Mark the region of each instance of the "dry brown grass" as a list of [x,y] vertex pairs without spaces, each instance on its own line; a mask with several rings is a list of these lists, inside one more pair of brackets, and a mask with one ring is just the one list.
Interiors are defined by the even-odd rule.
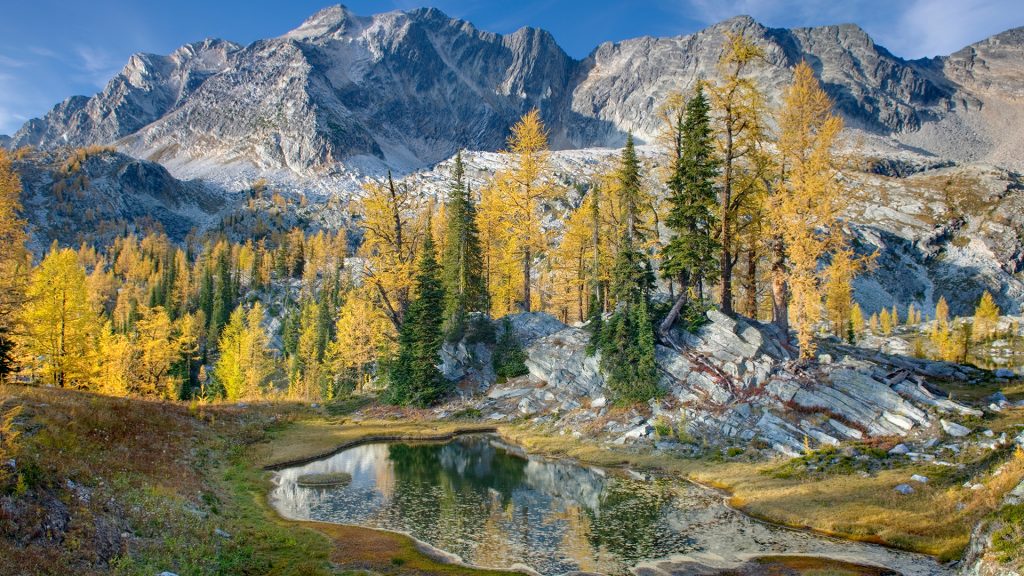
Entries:
[[[380,418],[362,421],[333,417],[291,404],[199,405],[104,397],[78,392],[40,388],[0,387],[0,414],[15,404],[24,407],[16,423],[19,430],[19,472],[25,473],[37,510],[21,519],[43,531],[48,496],[70,502],[71,521],[60,540],[36,539],[25,545],[0,517],[0,556],[34,562],[40,573],[81,573],[106,572],[96,519],[122,518],[133,535],[116,554],[130,558],[125,573],[178,569],[185,573],[330,573],[340,569],[368,569],[385,574],[474,573],[471,569],[440,563],[418,551],[413,541],[400,535],[352,527],[284,521],[265,502],[269,487],[263,467],[325,454],[347,443],[370,437],[438,437],[462,430],[485,430],[486,424],[428,421],[424,413],[373,412]],[[953,558],[959,556],[974,523],[993,511],[1005,493],[1024,476],[1024,460],[1010,461],[995,475],[999,462],[990,457],[970,471],[986,488],[977,491],[965,490],[947,468],[906,464],[864,477],[856,474],[780,478],[764,472],[780,464],[680,459],[633,447],[615,447],[553,434],[525,425],[505,425],[500,434],[531,452],[570,458],[605,467],[627,466],[685,477],[729,491],[733,505],[753,515],[781,524]],[[1020,411],[1011,411],[982,423],[997,431],[1014,429],[1024,418]],[[936,479],[905,497],[892,489],[917,472]],[[67,479],[88,487],[95,496],[89,505],[78,504],[66,486]],[[226,545],[210,537],[215,525],[236,534]],[[203,518],[181,513],[184,507],[203,511]]]
[[[365,433],[423,430],[436,433],[453,427],[388,422],[340,428],[299,405],[283,403],[247,405],[191,404],[116,398],[49,388],[0,386],[0,414],[15,405],[24,407],[14,424],[19,432],[17,470],[23,487],[0,487],[0,574],[155,574],[167,569],[180,574],[298,575],[344,574],[353,569],[371,568],[380,574],[492,574],[462,566],[448,565],[418,551],[413,541],[400,535],[332,525],[284,521],[267,505],[268,475],[260,468],[270,457],[287,458],[329,448]],[[226,539],[214,535],[216,527],[232,534]],[[268,441],[279,436],[280,446]],[[89,498],[77,496],[84,489]]]

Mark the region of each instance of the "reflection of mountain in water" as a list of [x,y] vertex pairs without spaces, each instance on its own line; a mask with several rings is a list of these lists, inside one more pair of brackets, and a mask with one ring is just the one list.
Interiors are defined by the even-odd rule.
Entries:
[[[405,532],[474,564],[505,568],[522,563],[548,576],[581,570],[625,575],[639,561],[695,552],[731,557],[742,554],[795,553],[834,555],[860,554],[873,563],[900,565],[900,572],[916,576],[942,573],[933,560],[917,557],[907,560],[895,552],[862,544],[837,542],[806,534],[800,534],[757,523],[724,507],[719,496],[687,485],[668,481],[645,482],[564,461],[549,461],[527,456],[491,436],[464,436],[446,444],[372,444],[352,448],[320,461],[281,471],[270,498],[279,511],[288,517],[354,524]],[[347,472],[353,476],[350,485],[330,488],[303,488],[296,485],[299,475],[318,472]]]

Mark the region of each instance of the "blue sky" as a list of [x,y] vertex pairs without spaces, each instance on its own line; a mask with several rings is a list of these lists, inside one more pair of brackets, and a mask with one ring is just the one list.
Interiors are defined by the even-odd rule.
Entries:
[[[1024,0],[588,0],[530,0],[470,1],[461,0],[379,1],[354,0],[344,3],[356,13],[365,14],[430,5],[491,31],[506,33],[526,25],[548,29],[571,56],[582,58],[599,43],[644,35],[664,36],[686,34],[737,14],[750,14],[766,25],[780,27],[809,26],[849,22],[860,24],[880,44],[899,56],[910,58],[946,54],[998,32],[1024,24]],[[211,36],[243,43],[282,34],[300,24],[310,13],[335,2],[300,0],[176,0],[160,2],[119,0],[60,1],[50,0],[9,0],[0,20],[0,134],[11,134],[27,119],[41,115],[69,95],[95,93],[114,75],[134,52],[169,53],[182,44]]]

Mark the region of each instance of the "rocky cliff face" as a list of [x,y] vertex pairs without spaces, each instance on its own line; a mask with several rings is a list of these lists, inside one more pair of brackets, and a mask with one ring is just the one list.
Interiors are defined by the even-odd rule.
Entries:
[[[458,149],[502,149],[509,126],[525,111],[538,106],[551,132],[552,145],[564,149],[552,157],[561,179],[582,182],[607,163],[628,130],[649,141],[658,133],[657,107],[670,92],[689,89],[698,78],[713,78],[728,34],[744,34],[763,47],[766,56],[750,72],[771,100],[777,101],[797,61],[810,61],[854,133],[848,141],[864,141],[855,153],[869,158],[868,166],[848,173],[854,195],[848,222],[865,253],[878,249],[878,266],[858,281],[857,296],[868,311],[912,302],[928,311],[943,294],[958,314],[970,313],[982,290],[992,291],[1004,312],[1019,313],[1024,294],[1024,209],[1020,177],[1012,171],[1022,168],[1024,102],[1024,29],[1011,30],[942,58],[906,62],[877,45],[853,24],[789,30],[766,28],[748,17],[736,17],[691,35],[669,38],[642,38],[600,45],[581,62],[567,56],[548,33],[527,27],[507,36],[484,32],[431,8],[360,17],[337,5],[320,11],[290,33],[243,47],[214,39],[184,46],[169,56],[136,55],[97,96],[66,99],[42,119],[32,120],[3,145],[14,147],[30,144],[48,152],[61,147],[111,143],[132,156],[157,162],[170,171],[148,181],[156,188],[115,186],[114,199],[91,183],[118,180],[79,178],[77,199],[88,197],[110,209],[91,209],[107,222],[135,222],[137,207],[156,197],[179,203],[175,213],[205,214],[209,205],[187,207],[196,187],[182,182],[193,178],[214,181],[225,190],[245,190],[258,175],[286,188],[344,198],[359,188],[361,177],[392,167],[404,172],[435,164],[435,169],[412,174],[411,184],[440,190],[448,168],[436,165]],[[27,196],[38,238],[76,238],[96,227],[31,199],[59,184],[29,175]],[[469,162],[477,186],[500,166],[500,156],[481,152]],[[568,196],[551,210],[552,229],[577,199]],[[214,220],[204,217],[167,223],[172,231]],[[335,214],[318,225],[343,226],[346,218]],[[143,203],[124,202],[123,193],[140,193]],[[658,151],[651,146],[647,163],[658,164]],[[137,163],[155,174],[157,164]],[[93,208],[78,202],[70,212]]]
[[42,120],[34,120],[13,136],[13,145],[31,144],[46,147],[114,142],[130,153],[165,163],[180,174],[200,174],[239,163],[265,170],[287,169],[301,176],[354,167],[413,169],[445,159],[460,147],[495,149],[503,145],[509,123],[534,106],[550,112],[546,120],[556,126],[562,121],[558,113],[574,64],[547,32],[526,28],[505,36],[484,32],[432,9],[358,17],[338,5],[318,12],[297,29],[281,37],[258,41],[244,48],[220,41],[185,47],[168,58],[138,54],[103,92],[91,98],[76,97],[59,105]]
[[133,55],[122,71],[109,82],[103,91],[92,97],[74,96],[57,105],[42,119],[29,120],[12,138],[11,146],[29,145],[47,148],[63,146],[84,146],[112,143],[123,137],[136,132],[161,118],[186,101],[212,76],[226,69],[231,61],[231,56],[241,48],[233,43],[220,40],[207,40],[183,46],[168,56],[145,54]]
[[192,230],[209,228],[226,204],[225,199],[202,183],[178,181],[159,164],[139,160],[111,150],[71,151],[63,149],[55,152],[34,151],[17,159],[13,165],[21,177],[23,214],[28,223],[31,247],[39,254],[55,241],[68,246],[87,244],[106,244],[127,232],[163,231],[172,241],[181,242]]
[[1019,135],[1006,127],[1021,113],[1022,31],[1013,29],[944,58],[906,62],[877,45],[854,24],[789,30],[767,28],[747,17],[737,17],[691,35],[667,38],[648,37],[600,45],[582,62],[568,57],[547,32],[526,27],[506,36],[485,32],[431,8],[360,17],[337,5],[318,12],[293,32],[244,47],[215,39],[185,46],[169,56],[136,55],[102,92],[90,98],[74,96],[19,130],[7,145],[54,146],[116,143],[124,152],[164,163],[178,176],[212,176],[228,171],[285,172],[302,177],[348,170],[414,169],[441,161],[460,148],[487,150],[502,148],[509,127],[526,109],[540,108],[558,149],[618,145],[628,130],[648,141],[658,132],[657,108],[669,92],[689,89],[698,78],[714,78],[727,33],[743,33],[764,48],[766,58],[751,71],[772,102],[778,100],[796,62],[810,61],[850,126],[957,160],[988,160],[1019,169]]

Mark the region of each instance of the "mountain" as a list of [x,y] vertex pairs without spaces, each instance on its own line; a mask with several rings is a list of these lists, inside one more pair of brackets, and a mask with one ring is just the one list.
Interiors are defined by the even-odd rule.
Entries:
[[127,232],[164,231],[172,241],[181,242],[191,231],[207,229],[216,222],[220,211],[228,205],[223,197],[202,183],[177,180],[159,164],[134,158],[107,148],[94,147],[73,150],[66,148],[52,151],[34,150],[16,156],[13,166],[21,178],[23,214],[27,221],[31,247],[39,254],[55,241],[67,246],[77,246],[83,244],[104,245]]
[[111,144],[132,155],[163,163],[177,176],[225,179],[231,176],[267,174],[294,180],[352,172],[377,173],[386,168],[408,171],[438,163],[459,149],[494,150],[502,147],[509,127],[526,109],[540,107],[556,149],[619,146],[629,130],[641,140],[652,141],[658,130],[657,108],[669,92],[689,89],[698,78],[712,78],[727,34],[743,33],[763,47],[766,57],[752,72],[772,102],[778,100],[796,62],[810,61],[850,127],[896,147],[909,147],[956,161],[986,161],[1021,170],[1020,133],[1012,129],[1024,115],[1021,77],[1024,73],[1024,29],[1011,30],[946,57],[909,61],[893,56],[854,24],[796,29],[767,28],[742,15],[690,35],[666,38],[646,37],[601,45],[580,62],[568,56],[546,31],[526,27],[505,36],[483,31],[432,8],[359,17],[339,5],[319,11],[291,33],[243,47],[217,39],[186,45],[169,56],[137,54],[99,95],[66,99],[43,118],[30,121],[11,138],[9,147]]
[[[1019,313],[1024,294],[1024,185],[1016,171],[1023,170],[1024,126],[1024,27],[1007,31],[945,57],[908,61],[892,55],[854,24],[794,29],[768,28],[742,15],[690,35],[667,38],[646,37],[600,45],[582,61],[569,57],[547,32],[526,27],[506,36],[484,31],[430,8],[358,17],[339,5],[319,11],[290,33],[244,46],[212,39],[184,46],[168,56],[136,54],[99,95],[66,99],[43,118],[29,121],[5,145],[38,147],[18,161],[26,189],[24,201],[38,248],[54,239],[73,244],[94,236],[159,225],[178,240],[193,229],[218,228],[237,238],[264,233],[268,219],[277,227],[350,228],[345,202],[364,178],[393,168],[429,194],[443,189],[448,159],[458,148],[480,151],[466,156],[477,189],[503,160],[490,152],[503,148],[509,127],[527,110],[538,106],[549,129],[559,179],[581,183],[607,162],[628,131],[650,143],[659,131],[657,108],[670,92],[688,90],[698,79],[716,77],[719,57],[730,34],[744,34],[762,47],[766,56],[750,72],[772,103],[777,103],[796,63],[809,61],[844,117],[863,167],[846,174],[856,199],[846,217],[863,253],[879,252],[875,267],[857,281],[857,298],[868,312],[912,302],[928,310],[942,294],[957,314],[969,314],[982,291],[990,290],[1004,311]],[[280,209],[250,189],[255,178],[265,177],[274,189],[308,193],[317,200]],[[72,154],[65,148],[111,145],[119,150],[86,155],[77,171],[67,171]],[[570,194],[551,208],[553,230],[577,199]],[[648,166],[661,161],[656,146],[641,146]]]

